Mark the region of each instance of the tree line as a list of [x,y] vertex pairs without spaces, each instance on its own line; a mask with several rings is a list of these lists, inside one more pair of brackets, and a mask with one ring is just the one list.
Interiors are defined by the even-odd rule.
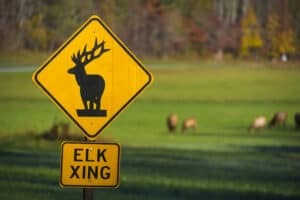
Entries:
[[300,1],[296,0],[174,0],[45,0],[1,0],[0,5],[0,50],[5,51],[13,51],[21,49],[26,49],[36,51],[52,51],[65,41],[74,31],[82,23],[92,14],[99,15],[124,42],[139,56],[158,57],[174,57],[194,55],[199,56],[204,56],[229,54],[235,57],[255,57],[278,58],[283,55],[296,58],[300,57],[298,50],[300,43]]

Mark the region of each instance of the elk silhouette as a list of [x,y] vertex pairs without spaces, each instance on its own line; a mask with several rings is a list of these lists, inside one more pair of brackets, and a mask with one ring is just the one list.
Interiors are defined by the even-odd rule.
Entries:
[[105,81],[101,75],[91,74],[87,74],[85,70],[86,65],[92,61],[98,58],[111,49],[105,49],[104,45],[106,41],[102,41],[99,45],[96,38],[93,48],[89,51],[87,51],[87,43],[84,47],[83,51],[78,50],[77,54],[74,53],[71,57],[72,60],[75,64],[75,66],[69,69],[67,73],[74,74],[78,85],[79,85],[80,89],[81,98],[84,106],[84,110],[78,109],[76,114],[79,116],[106,116],[106,110],[101,110],[101,98],[103,94],[105,87]]

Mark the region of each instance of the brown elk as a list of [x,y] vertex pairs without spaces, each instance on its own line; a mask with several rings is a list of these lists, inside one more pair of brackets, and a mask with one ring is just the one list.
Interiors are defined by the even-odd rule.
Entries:
[[184,119],[182,126],[182,133],[188,129],[193,129],[193,131],[196,131],[197,124],[197,120],[194,118],[189,118],[185,120]]
[[294,117],[296,128],[296,129],[300,129],[300,113],[296,113]]
[[[90,51],[87,51],[87,44],[81,53],[79,49],[76,55],[75,52],[71,57],[76,66],[69,69],[67,73],[74,74],[78,85],[79,85],[80,89],[81,98],[84,106],[84,111],[99,111],[101,110],[100,106],[101,98],[105,88],[105,81],[101,75],[91,74],[86,74],[85,68],[87,64],[99,57],[106,52],[111,49],[105,49],[104,45],[106,41],[102,41],[99,45],[96,37],[95,41],[94,46]],[[80,116],[80,112],[78,112],[83,110],[77,110],[78,115]],[[82,117],[85,114],[81,114]],[[93,107],[95,103],[95,108]]]
[[260,116],[260,117],[255,118],[253,122],[249,128],[248,129],[249,132],[253,131],[251,130],[260,129],[266,127],[267,123],[267,121],[265,117],[264,116]]
[[273,117],[269,123],[269,127],[275,127],[276,125],[285,126],[287,121],[288,115],[286,112],[278,112],[276,113],[275,113]]
[[174,132],[176,130],[178,122],[178,118],[177,114],[173,113],[169,115],[167,119],[167,125],[170,132]]

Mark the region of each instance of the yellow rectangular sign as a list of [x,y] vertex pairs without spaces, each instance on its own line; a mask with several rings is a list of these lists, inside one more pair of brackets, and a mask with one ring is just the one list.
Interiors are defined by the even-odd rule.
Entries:
[[67,142],[62,143],[61,160],[61,165],[60,184],[62,188],[67,186],[74,187],[118,187],[119,181],[120,150],[119,144],[115,143],[89,143]]

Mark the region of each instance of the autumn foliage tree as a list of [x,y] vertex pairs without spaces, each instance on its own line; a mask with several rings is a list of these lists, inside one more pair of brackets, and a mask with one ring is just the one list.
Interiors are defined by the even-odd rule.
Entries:
[[258,23],[256,15],[252,6],[249,6],[245,15],[242,19],[241,24],[241,30],[242,34],[241,43],[241,55],[244,56],[248,56],[250,52],[251,53],[257,53],[257,52],[263,45],[263,41],[261,37],[261,31],[259,23]]
[[278,40],[280,41],[279,52],[281,55],[286,54],[291,54],[295,53],[296,49],[295,44],[295,36],[294,31],[290,28],[286,29],[288,30],[283,30],[278,36]]
[[268,51],[269,55],[273,58],[276,58],[282,55],[295,53],[296,49],[295,44],[295,34],[291,27],[284,28],[284,24],[280,23],[280,19],[277,13],[273,12],[268,16],[267,29],[267,33],[268,47]]
[[277,36],[278,36],[279,29],[280,27],[279,21],[279,17],[276,13],[272,12],[268,17],[267,30],[267,34],[268,48],[267,46],[268,51],[268,55],[273,58],[276,57],[280,56],[279,55],[278,47],[280,46],[280,43]]

